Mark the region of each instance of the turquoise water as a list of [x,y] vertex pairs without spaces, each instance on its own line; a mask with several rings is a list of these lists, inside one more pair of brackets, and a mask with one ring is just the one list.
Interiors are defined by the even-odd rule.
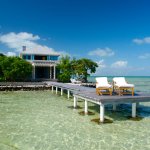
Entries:
[[80,150],[146,150],[150,149],[150,103],[145,103],[141,105],[137,112],[139,116],[144,117],[141,121],[133,121],[126,118],[131,114],[131,105],[119,105],[117,108],[118,112],[112,112],[112,107],[108,105],[106,108],[106,118],[110,119],[114,122],[111,124],[103,124],[99,125],[94,122],[91,122],[91,119],[99,118],[99,106],[89,103],[89,110],[96,114],[87,116],[78,115],[83,110],[84,102],[78,102],[78,104],[81,108],[76,110],[72,109],[73,102],[72,98],[68,100],[66,95],[62,96],[50,92],[52,91],[19,91],[15,92],[0,92],[0,150]]
[[[148,93],[149,91],[150,93],[150,76],[125,76],[126,80],[130,83],[134,84],[135,86],[135,91],[138,91],[139,93],[139,91]],[[99,76],[90,76],[92,77],[88,77],[88,81],[91,82],[95,82],[95,78]],[[111,84],[112,82],[113,77],[112,76],[108,76],[108,80]]]

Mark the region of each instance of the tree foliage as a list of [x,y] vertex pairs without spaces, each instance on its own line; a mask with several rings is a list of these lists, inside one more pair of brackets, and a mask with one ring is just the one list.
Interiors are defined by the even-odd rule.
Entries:
[[97,63],[89,59],[83,58],[76,61],[76,71],[78,74],[79,75],[83,75],[83,81],[86,82],[87,82],[87,77],[89,74],[90,73],[95,73],[96,71],[96,67],[98,67]]
[[0,54],[0,80],[4,80],[3,79],[4,74],[3,76],[2,66],[2,62],[5,58],[4,55]]
[[0,79],[6,81],[24,81],[31,75],[32,71],[32,65],[28,62],[18,57],[12,57],[0,56]]
[[90,73],[95,73],[96,71],[96,67],[98,67],[97,63],[92,61],[92,60],[84,58],[80,59],[78,59],[78,60],[74,58],[71,60],[69,56],[63,56],[60,60],[59,65],[58,63],[58,68],[60,71],[58,78],[59,81],[64,82],[70,82],[70,79],[72,75],[77,76],[83,76],[82,81],[87,82],[87,77],[89,74]]
[[0,53],[0,56],[6,56],[2,53]]
[[62,56],[60,60],[58,65],[57,66],[58,70],[59,68],[58,80],[62,82],[69,82],[70,81],[71,73],[72,75],[71,66],[71,61],[70,57],[66,55],[67,56]]

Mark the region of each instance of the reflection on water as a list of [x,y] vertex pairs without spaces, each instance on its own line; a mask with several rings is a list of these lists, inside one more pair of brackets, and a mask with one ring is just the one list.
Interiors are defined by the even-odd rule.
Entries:
[[62,150],[79,150],[77,149],[86,150],[113,150],[149,150],[150,148],[150,103],[145,103],[140,106],[137,111],[138,115],[145,118],[139,121],[133,121],[127,118],[131,115],[131,104],[121,104],[117,106],[117,112],[112,111],[112,106],[107,104],[106,109],[106,119],[113,121],[113,123],[103,124],[99,125],[91,120],[96,120],[99,116],[99,106],[88,102],[89,110],[93,115],[79,115],[79,112],[82,112],[84,107],[84,103],[80,101],[78,104],[79,105],[78,109],[71,109],[73,104],[73,99],[68,100],[65,96],[61,96],[53,94],[49,91],[20,91],[16,92],[0,92],[0,150],[55,150],[53,149]]

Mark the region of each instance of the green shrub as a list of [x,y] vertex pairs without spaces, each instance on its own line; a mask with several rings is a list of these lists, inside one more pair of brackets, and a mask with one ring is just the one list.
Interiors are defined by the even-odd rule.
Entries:
[[31,75],[32,71],[32,65],[28,62],[18,57],[12,57],[0,56],[0,80],[11,81],[24,81]]
[[66,83],[70,82],[70,80],[71,76],[69,72],[62,72],[64,73],[60,73],[58,76],[58,81],[60,81],[64,83]]

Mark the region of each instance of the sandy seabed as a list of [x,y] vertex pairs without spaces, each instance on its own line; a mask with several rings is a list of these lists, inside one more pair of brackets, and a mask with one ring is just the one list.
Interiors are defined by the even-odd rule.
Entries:
[[86,150],[142,150],[150,150],[150,104],[146,103],[141,105],[137,112],[139,116],[143,117],[143,119],[139,121],[133,121],[126,118],[131,114],[131,105],[121,105],[116,108],[120,111],[112,112],[112,107],[108,105],[106,108],[106,117],[114,121],[110,124],[103,124],[99,125],[91,121],[91,120],[99,117],[99,107],[93,104],[89,103],[89,109],[93,115],[79,115],[79,112],[83,111],[84,103],[80,101],[78,104],[80,107],[76,110],[72,109],[73,99],[68,100],[66,95],[62,96],[50,93],[52,91],[18,91],[14,92],[0,92],[0,150],[79,150],[77,149]]

